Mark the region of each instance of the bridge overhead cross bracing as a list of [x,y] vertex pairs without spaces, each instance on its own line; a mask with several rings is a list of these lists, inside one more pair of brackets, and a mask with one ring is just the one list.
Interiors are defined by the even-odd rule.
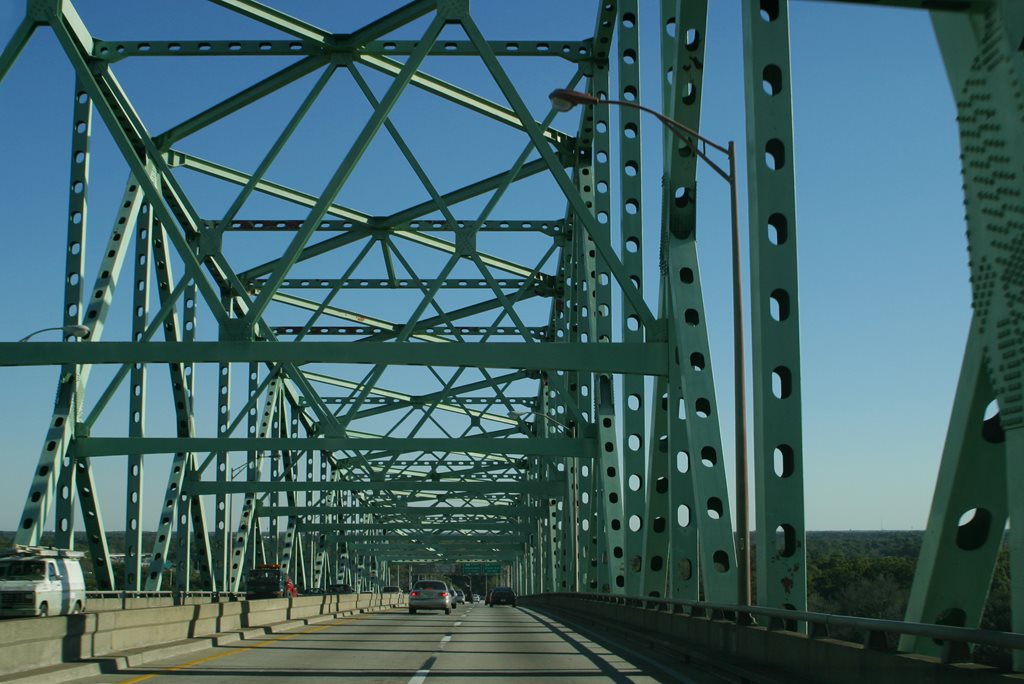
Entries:
[[[630,103],[660,101],[658,109],[679,125],[700,129],[709,2],[702,0],[517,3],[518,22],[468,0],[328,4],[291,17],[280,2],[193,0],[140,11],[134,3],[32,0],[0,56],[0,90],[26,50],[44,50],[64,68],[70,165],[58,184],[68,211],[60,226],[43,226],[60,246],[63,342],[0,343],[0,367],[53,366],[57,393],[17,529],[17,542],[35,545],[50,530],[63,547],[84,527],[93,573],[104,589],[239,588],[249,566],[281,562],[308,587],[346,581],[372,586],[399,562],[500,561],[524,591],[589,591],[731,602],[747,600],[750,545],[726,486],[727,443],[722,437],[697,244],[697,162],[710,148],[651,125]],[[1023,416],[1019,378],[1020,186],[1023,15],[1010,0],[895,0],[865,3],[931,11],[960,115],[976,313],[910,613],[915,621],[978,621],[998,548],[996,529],[1023,514],[1012,496]],[[788,1],[743,2],[747,176],[727,178],[749,209],[753,481],[758,603],[778,608],[806,609],[803,429],[796,201]],[[626,102],[626,109],[587,104],[561,115],[546,96],[559,87]],[[642,63],[658,73],[661,93],[641,98]],[[984,475],[966,473],[969,454],[988,453]],[[111,561],[111,540],[124,529],[124,561]],[[1024,632],[1024,590],[1015,597],[1017,629]],[[656,42],[644,40],[640,21],[659,25]],[[950,567],[971,567],[972,582],[956,582]],[[1024,536],[1012,536],[1015,563],[1022,563]],[[1005,416],[983,412],[994,398]]]

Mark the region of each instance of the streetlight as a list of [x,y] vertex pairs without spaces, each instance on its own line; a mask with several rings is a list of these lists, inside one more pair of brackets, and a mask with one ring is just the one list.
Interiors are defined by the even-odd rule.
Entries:
[[[737,563],[739,602],[750,606],[752,596],[751,586],[749,542],[749,503],[747,470],[745,369],[743,349],[743,321],[742,293],[735,142],[730,140],[725,147],[702,136],[696,131],[654,110],[634,102],[619,100],[603,100],[589,94],[567,89],[555,89],[548,96],[555,111],[565,112],[577,105],[614,105],[634,108],[653,115],[730,185],[731,206],[733,298],[735,397],[736,485],[736,519],[738,543],[738,556]],[[708,157],[705,151],[708,146],[727,155],[728,171],[724,169]],[[702,143],[705,149],[701,149],[695,141]]]
[[79,324],[71,324],[71,325],[48,327],[37,330],[18,340],[20,342],[25,342],[39,333],[51,331],[61,331],[66,334],[79,339],[84,338],[90,334],[90,330],[87,326]]
[[[578,463],[574,460],[571,467],[573,499],[574,525],[571,535],[573,546],[573,565],[572,592],[579,592],[579,541],[578,537],[579,515],[579,494]],[[573,439],[577,436],[575,425],[569,426],[560,422],[547,414],[531,410],[525,410],[519,411],[509,410],[507,416],[521,422],[527,415],[534,415],[549,421],[559,426]]]

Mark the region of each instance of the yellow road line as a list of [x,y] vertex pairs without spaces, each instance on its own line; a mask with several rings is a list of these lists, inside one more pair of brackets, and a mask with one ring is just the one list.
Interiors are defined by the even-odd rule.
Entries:
[[200,664],[215,660],[231,655],[263,647],[267,645],[297,637],[303,635],[317,632],[331,627],[346,624],[371,617],[376,613],[370,613],[359,617],[336,621],[298,632],[287,634],[277,638],[264,641],[240,648],[234,648],[227,652],[216,654],[174,666],[160,669],[160,672],[143,675],[122,682],[118,684],[133,684],[151,679],[169,673],[185,669]]

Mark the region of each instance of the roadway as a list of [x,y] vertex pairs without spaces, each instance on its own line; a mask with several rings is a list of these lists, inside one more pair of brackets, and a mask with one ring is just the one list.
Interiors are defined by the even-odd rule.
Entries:
[[441,611],[421,611],[411,616],[405,608],[333,620],[256,640],[241,641],[111,674],[76,680],[81,684],[133,684],[140,681],[155,684],[183,684],[220,682],[261,683],[339,680],[410,684],[428,682],[499,682],[554,681],[565,684],[606,681],[646,683],[653,682],[682,682],[686,684],[716,684],[723,681],[703,673],[684,674],[675,666],[661,665],[629,649],[599,644],[591,639],[588,632],[532,610],[502,606],[488,607],[480,603],[461,607],[448,616]]

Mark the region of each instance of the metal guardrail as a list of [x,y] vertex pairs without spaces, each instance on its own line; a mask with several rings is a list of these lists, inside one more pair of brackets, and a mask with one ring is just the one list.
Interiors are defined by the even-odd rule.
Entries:
[[941,660],[945,663],[969,659],[969,644],[985,645],[999,648],[1024,650],[1024,634],[981,629],[801,611],[755,606],[669,599],[660,597],[562,592],[553,592],[534,596],[557,596],[681,613],[690,617],[733,620],[738,626],[750,626],[757,624],[753,618],[766,617],[766,629],[795,631],[796,623],[807,623],[809,635],[816,638],[830,637],[830,628],[845,628],[863,630],[866,634],[864,646],[880,650],[888,650],[885,634],[920,636],[942,642]]

